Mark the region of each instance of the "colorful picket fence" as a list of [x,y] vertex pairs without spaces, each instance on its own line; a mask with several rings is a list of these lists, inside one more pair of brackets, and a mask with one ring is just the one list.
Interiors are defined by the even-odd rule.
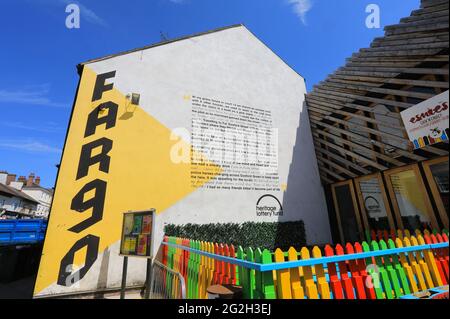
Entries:
[[217,284],[230,284],[242,286],[244,299],[393,299],[449,284],[449,259],[448,230],[440,234],[416,231],[414,235],[407,231],[398,231],[384,234],[369,242],[333,246],[327,245],[322,249],[315,247],[310,250],[306,247],[298,251],[291,247],[286,253],[279,249],[272,253],[268,250],[236,247],[229,245],[170,237],[165,237],[163,244],[163,264],[182,274],[186,281],[187,299],[207,299],[207,287]]

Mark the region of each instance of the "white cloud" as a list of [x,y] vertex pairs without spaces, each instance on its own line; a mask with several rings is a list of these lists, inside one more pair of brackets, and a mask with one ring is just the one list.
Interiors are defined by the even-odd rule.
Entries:
[[53,153],[60,154],[61,150],[60,149],[44,143],[34,140],[27,139],[29,140],[0,140],[0,148],[10,150],[15,150],[28,152],[33,153]]
[[304,25],[307,25],[306,14],[310,11],[312,7],[312,3],[311,0],[287,0],[289,4],[290,5],[291,5],[294,12],[300,19]]
[[43,84],[41,85],[29,86],[18,90],[14,90],[0,89],[0,103],[12,103],[25,104],[46,106],[55,107],[62,107],[60,108],[68,107],[68,105],[64,103],[60,103],[52,101],[49,97],[50,89],[50,84]]

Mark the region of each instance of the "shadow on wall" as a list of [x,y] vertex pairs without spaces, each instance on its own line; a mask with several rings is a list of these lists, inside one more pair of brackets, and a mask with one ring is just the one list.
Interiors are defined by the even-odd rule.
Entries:
[[96,298],[100,299],[104,298],[104,294],[103,291],[105,291],[107,287],[108,279],[109,268],[110,254],[110,247],[109,247],[104,250],[100,268],[99,275],[97,283],[97,292],[94,296],[94,298]]
[[[294,147],[293,158],[289,171],[287,188],[283,197],[283,204],[284,216],[279,217],[279,222],[297,220],[303,220],[306,232],[306,239],[308,244],[324,244],[332,242],[327,207],[323,186],[322,188],[318,167],[307,109],[306,101],[303,106],[299,121],[299,126],[297,130],[296,143]],[[277,236],[285,236],[285,234],[279,233]]]

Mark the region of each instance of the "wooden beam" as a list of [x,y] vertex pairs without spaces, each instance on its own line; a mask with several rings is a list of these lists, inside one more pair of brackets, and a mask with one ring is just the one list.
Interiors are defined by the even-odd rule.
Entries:
[[431,56],[423,57],[406,56],[386,57],[371,57],[357,56],[353,55],[352,57],[346,59],[347,63],[354,62],[358,62],[362,63],[371,62],[375,62],[379,63],[382,62],[387,63],[385,62],[396,63],[402,63],[413,62],[417,64],[421,64],[425,62],[449,62],[449,56],[447,55],[436,54]]
[[325,145],[341,152],[359,161],[367,164],[371,166],[380,170],[386,170],[389,168],[374,161],[363,156],[341,147],[330,142],[324,140],[318,137],[317,142]]
[[[448,41],[449,37],[448,32],[439,32],[435,33],[418,34],[414,37],[409,36],[395,36],[376,38],[371,42],[371,47],[383,47],[390,46],[419,44],[425,43],[436,42]],[[446,12],[448,13],[448,9]]]
[[322,173],[320,173],[320,176],[323,181],[327,184],[332,184],[336,182],[336,181],[331,180]]
[[317,105],[315,106],[310,106],[309,109],[310,109],[323,114],[325,115],[324,118],[327,119],[332,116],[333,113],[353,118],[355,118],[371,123],[388,127],[399,130],[405,131],[404,127],[400,122],[397,124],[387,123],[383,121],[357,114],[334,109],[330,109],[325,107],[322,107]]
[[376,140],[370,139],[369,137],[344,130],[334,126],[318,121],[311,121],[313,127],[318,127],[314,125],[319,125],[326,128],[330,130],[347,136],[351,138],[360,139],[366,139],[368,144],[372,144],[381,148],[394,148],[396,153],[402,156],[418,161],[422,161],[427,159],[427,158],[399,148]]
[[450,70],[443,68],[406,68],[386,67],[382,67],[362,66],[354,67],[346,66],[337,70],[342,71],[351,71],[363,73],[364,72],[368,72],[392,74],[395,73],[402,74],[400,73],[407,74],[421,74],[448,75]]
[[332,99],[328,99],[320,97],[316,97],[308,95],[306,98],[307,104],[311,103],[312,104],[317,104],[330,107],[334,109],[350,108],[353,109],[382,115],[394,118],[395,119],[399,119],[401,118],[399,114],[391,112],[387,113],[384,111],[370,107],[352,103],[346,103]]
[[328,157],[347,165],[347,167],[351,167],[356,170],[360,172],[362,173],[360,174],[367,175],[372,173],[372,172],[350,161],[345,158],[334,153],[328,151],[328,150],[321,148],[319,142],[315,142],[315,147],[316,153],[318,152],[327,156]]
[[372,154],[372,156],[379,158],[396,166],[403,166],[405,163],[381,153],[377,152],[372,149],[356,143],[344,139],[338,136],[331,134],[319,129],[316,128],[312,130],[316,132],[317,133],[313,133],[313,135],[319,138],[319,134],[321,134],[327,137],[331,138],[351,147],[359,149],[365,152],[368,152]]
[[320,89],[316,89],[309,94],[312,96],[320,96],[326,98],[331,95],[335,97],[340,97],[342,101],[351,102],[356,101],[354,100],[365,101],[384,105],[388,105],[401,108],[406,109],[414,105],[408,103],[395,101],[382,98],[377,98],[365,96],[356,95],[352,94],[342,93],[335,91]]
[[330,118],[332,117],[328,118],[327,119],[336,123],[348,126],[349,125],[354,126],[361,130],[362,131],[376,135],[382,137],[389,139],[395,139],[401,142],[405,142],[405,141],[409,142],[409,140],[407,140],[403,137],[402,137],[385,132],[384,132],[361,125],[357,123],[345,121],[346,120],[342,120],[335,118]]
[[405,97],[410,97],[419,99],[426,100],[434,96],[434,94],[417,92],[412,91],[389,89],[373,87],[364,85],[350,84],[344,84],[336,83],[331,80],[327,80],[327,81],[319,83],[320,87],[327,89],[347,89],[352,90],[365,91],[369,93],[377,93]]
[[412,27],[406,26],[398,27],[394,29],[387,30],[385,33],[386,36],[393,35],[412,33],[421,32],[432,32],[438,30],[443,30],[448,29],[449,25],[447,20],[447,22],[432,23],[428,22],[425,23],[417,26],[410,26]]
[[448,151],[442,150],[432,146],[425,146],[423,149],[428,152],[441,156],[446,156],[450,153]]
[[336,179],[340,181],[344,181],[347,179],[334,172],[319,164],[319,169],[331,176],[332,176]]
[[358,175],[352,172],[336,163],[322,157],[322,155],[317,154],[317,157],[318,161],[322,163],[330,166],[353,178],[358,177]]
[[439,81],[416,80],[404,79],[399,79],[395,78],[389,79],[378,77],[367,76],[361,77],[363,76],[347,75],[338,75],[334,74],[329,76],[331,77],[329,78],[336,79],[355,81],[364,81],[377,83],[388,84],[408,85],[413,86],[422,86],[427,87],[449,89],[449,82]]

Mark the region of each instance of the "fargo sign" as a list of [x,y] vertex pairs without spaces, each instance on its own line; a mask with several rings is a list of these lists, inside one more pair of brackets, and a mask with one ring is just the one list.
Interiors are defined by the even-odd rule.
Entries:
[[[96,169],[94,165],[101,171],[109,174],[110,158],[109,153],[113,146],[113,141],[101,135],[100,137],[81,146],[81,154],[78,162],[78,166],[76,176],[76,181],[80,180],[85,181],[84,186],[75,193],[71,201],[70,210],[84,214],[90,210],[89,216],[77,224],[70,227],[68,231],[78,234],[85,231],[89,231],[90,228],[102,220],[104,208],[107,185],[107,181],[99,178],[90,178],[90,170]],[[83,278],[92,266],[96,260],[99,252],[99,247],[100,237],[90,233],[77,240],[64,256],[60,262],[59,273],[57,281],[57,285],[67,286],[71,286]],[[89,113],[85,127],[84,136],[85,139],[94,135],[98,131],[111,129],[115,127],[118,110],[118,106],[115,102],[108,101],[98,105]],[[106,80],[115,77],[115,71],[97,75],[91,101],[94,105],[97,101],[101,100],[104,92],[109,91],[113,89],[113,83],[105,84]],[[82,250],[86,250],[86,255],[84,265],[79,269],[74,271],[73,266],[76,253]],[[86,199],[88,193],[93,195]]]
[[401,116],[410,140],[414,144],[414,148],[417,149],[430,145],[446,141],[448,141],[449,129],[449,91],[445,92],[416,105],[402,112]]

